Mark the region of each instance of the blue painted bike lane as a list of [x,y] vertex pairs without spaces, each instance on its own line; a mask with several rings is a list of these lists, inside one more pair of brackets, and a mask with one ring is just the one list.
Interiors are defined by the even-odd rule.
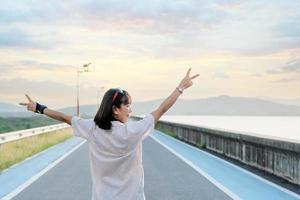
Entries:
[[257,176],[252,173],[219,158],[197,148],[164,134],[159,131],[155,130],[151,137],[187,163],[211,181],[222,190],[234,199],[257,200],[263,200],[267,199],[278,200],[291,200],[300,199],[299,195]]
[[23,185],[29,185],[28,181],[33,182],[33,178],[44,170],[48,168],[60,159],[61,159],[77,147],[81,146],[85,141],[78,137],[72,137],[64,142],[51,147],[23,161],[3,171],[0,175],[0,199],[9,199],[21,191],[27,186]]

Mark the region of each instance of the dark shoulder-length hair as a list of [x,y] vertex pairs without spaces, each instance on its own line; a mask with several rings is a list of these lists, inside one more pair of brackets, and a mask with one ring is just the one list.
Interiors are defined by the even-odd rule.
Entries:
[[97,126],[102,129],[106,130],[110,130],[112,126],[111,120],[112,121],[117,121],[113,114],[113,107],[116,106],[117,108],[121,108],[121,104],[126,105],[130,103],[131,103],[131,97],[128,92],[119,88],[113,88],[111,89],[110,89],[104,94],[100,107],[97,112],[94,118],[94,121]]

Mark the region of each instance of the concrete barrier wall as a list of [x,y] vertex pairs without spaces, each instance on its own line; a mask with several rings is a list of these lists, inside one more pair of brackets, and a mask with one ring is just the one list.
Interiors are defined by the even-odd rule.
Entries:
[[[170,131],[174,133],[178,139],[202,148],[206,148],[231,158],[238,160],[243,163],[270,173],[275,175],[295,184],[300,185],[300,143],[293,141],[285,140],[285,141],[276,139],[269,137],[264,137],[246,134],[242,134],[238,133],[212,129],[170,122],[159,121],[156,125],[156,128],[161,130]],[[132,117],[135,119],[141,119],[138,117]]]

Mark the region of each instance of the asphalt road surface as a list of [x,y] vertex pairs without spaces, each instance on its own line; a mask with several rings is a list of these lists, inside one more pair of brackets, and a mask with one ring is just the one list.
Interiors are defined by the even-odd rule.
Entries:
[[[145,175],[145,194],[147,200],[224,200],[231,199],[227,195],[188,165],[155,141],[150,136],[143,142],[143,163]],[[91,182],[87,142],[78,149],[49,171],[15,197],[14,200],[87,200],[91,199]]]

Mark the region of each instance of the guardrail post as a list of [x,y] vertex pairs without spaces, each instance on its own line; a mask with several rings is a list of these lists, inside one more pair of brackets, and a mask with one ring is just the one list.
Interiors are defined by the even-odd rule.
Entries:
[[246,145],[243,141],[242,146],[242,162],[246,163]]
[[205,147],[206,145],[206,136],[205,133],[204,135],[202,131],[201,136],[200,145],[201,147]]

